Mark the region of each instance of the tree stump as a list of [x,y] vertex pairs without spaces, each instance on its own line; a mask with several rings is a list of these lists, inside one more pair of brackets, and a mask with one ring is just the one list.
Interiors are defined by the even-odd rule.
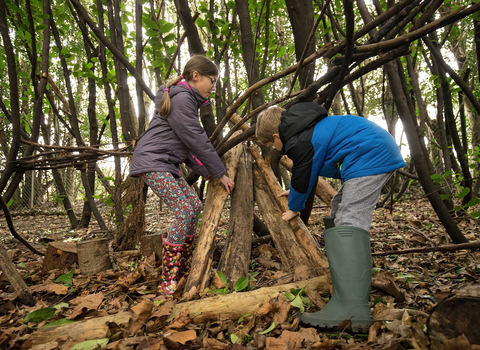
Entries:
[[48,245],[46,254],[44,259],[43,266],[43,271],[47,272],[54,269],[61,271],[65,269],[69,269],[71,265],[78,262],[77,248],[75,243],[67,242],[50,242]]
[[253,159],[249,151],[243,145],[243,150],[240,156],[240,160],[235,180],[235,187],[232,193],[228,234],[218,266],[218,270],[224,273],[231,289],[235,282],[243,276],[248,277],[248,274],[250,262],[252,238],[252,231],[254,222],[253,211],[254,204],[253,197],[253,180],[252,175]]
[[78,257],[79,266],[81,270],[83,275],[92,275],[110,268],[111,264],[108,247],[108,241],[107,237],[102,239],[90,240],[89,241],[79,242],[76,245]]
[[473,345],[480,345],[480,329],[477,324],[480,313],[480,285],[476,284],[464,288],[459,290],[452,296],[438,303],[431,315],[427,323],[432,349],[453,349],[453,347],[448,347],[448,345],[465,345],[462,349],[469,349],[468,344]]
[[5,249],[0,244],[0,269],[7,278],[19,298],[23,304],[30,306],[34,306],[36,302],[32,295],[28,291],[28,289],[23,279],[12,262]]
[[[201,287],[206,284],[206,280],[210,278],[210,268],[215,246],[215,237],[222,210],[225,204],[228,195],[223,184],[217,179],[209,181],[208,190],[198,236],[197,245],[193,253],[191,270],[184,289],[184,295],[188,298],[190,298],[200,291]],[[243,146],[239,144],[227,152],[223,157],[224,163],[228,173],[229,178],[234,179],[237,169],[239,158]]]
[[155,253],[155,257],[156,261],[160,261],[162,256],[163,249],[163,245],[162,236],[167,234],[168,229],[165,229],[160,232],[156,234],[146,235],[140,236],[140,251],[143,256],[149,256]]

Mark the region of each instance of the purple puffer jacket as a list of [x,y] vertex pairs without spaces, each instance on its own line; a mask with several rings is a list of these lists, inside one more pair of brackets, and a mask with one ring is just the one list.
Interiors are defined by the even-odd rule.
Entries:
[[[148,128],[137,144],[131,160],[129,176],[137,176],[149,172],[169,172],[177,176],[181,176],[179,165],[184,162],[199,175],[206,176],[210,174],[212,178],[219,178],[228,173],[212,145],[199,121],[198,110],[207,100],[194,88],[183,81],[177,85],[170,87],[171,111],[166,119],[162,119],[156,110]],[[164,93],[165,85],[162,85],[158,91],[155,100],[155,105],[160,101]]]

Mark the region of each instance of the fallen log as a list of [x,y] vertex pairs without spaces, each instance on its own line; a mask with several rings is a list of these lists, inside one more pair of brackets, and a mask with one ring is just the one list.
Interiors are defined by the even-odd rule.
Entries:
[[[209,181],[208,190],[198,236],[197,244],[193,254],[191,269],[184,290],[184,296],[190,298],[200,291],[206,283],[205,279],[210,278],[210,268],[214,251],[215,237],[222,210],[225,204],[228,194],[224,186],[217,178]],[[227,152],[223,157],[224,163],[228,173],[229,178],[234,179],[236,174],[239,158],[243,146],[239,144]]]
[[[299,216],[288,221],[291,226],[300,246],[301,246],[307,256],[312,260],[312,264],[315,269],[317,274],[324,274],[329,265],[326,256],[321,252],[317,241],[312,236]],[[268,162],[263,160],[259,151],[256,147],[252,145],[249,148],[258,166],[258,168],[263,176],[283,213],[288,210],[288,199],[284,196],[278,196],[283,190],[276,178]]]
[[255,199],[264,220],[271,233],[272,238],[274,242],[285,270],[289,271],[301,266],[307,266],[311,272],[311,276],[317,275],[315,266],[312,259],[307,255],[300,245],[289,223],[282,219],[282,210],[275,199],[273,194],[263,176],[261,175],[257,165],[255,165],[253,172],[255,195]]
[[476,285],[471,285],[456,291],[454,295],[446,299],[439,302],[435,307],[427,323],[429,332],[428,334],[431,344],[431,349],[451,349],[455,348],[462,349],[470,349],[470,345],[480,345],[480,329],[478,326],[478,316],[480,313],[480,287],[477,283]]
[[117,314],[89,319],[87,320],[70,323],[53,327],[37,328],[28,338],[25,344],[24,348],[30,348],[34,345],[43,344],[53,341],[58,338],[66,336],[72,338],[73,341],[80,342],[88,340],[108,338],[110,332],[109,327],[109,323],[114,323],[123,328],[129,326],[129,322],[132,317],[132,313],[129,311],[125,311]]
[[307,287],[312,290],[316,290],[320,292],[327,292],[329,289],[329,284],[326,276],[320,276],[312,279],[306,280],[278,286],[260,288],[256,290],[248,292],[234,293],[207,298],[176,304],[173,308],[171,314],[167,317],[167,322],[171,321],[179,315],[184,310],[188,309],[194,324],[202,323],[207,320],[214,320],[220,318],[226,318],[232,320],[237,320],[242,316],[248,314],[252,314],[265,302],[272,298],[276,298],[281,292],[288,291],[293,288],[297,289]]
[[453,251],[467,249],[480,249],[480,240],[475,242],[463,243],[458,244],[435,246],[437,247],[431,247],[417,248],[401,250],[393,250],[384,252],[372,253],[372,256],[380,256],[395,255],[415,253],[422,253],[438,251],[441,252]]
[[15,266],[8,255],[5,249],[0,244],[0,269],[7,278],[19,298],[23,304],[30,306],[34,306],[36,302],[32,295],[30,294],[26,285],[23,279],[17,270]]
[[219,263],[218,270],[224,273],[229,287],[232,288],[235,282],[242,277],[248,277],[249,267],[251,260],[252,232],[254,223],[253,210],[254,206],[252,168],[253,170],[253,158],[244,145],[241,155],[235,180],[235,187],[232,193],[228,233]]

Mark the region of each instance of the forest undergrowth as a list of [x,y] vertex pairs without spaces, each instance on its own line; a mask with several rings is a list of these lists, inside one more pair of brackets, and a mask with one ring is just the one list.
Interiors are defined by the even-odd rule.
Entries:
[[[184,300],[166,301],[156,291],[160,275],[158,269],[159,263],[152,257],[128,256],[116,259],[114,268],[90,277],[83,275],[77,265],[63,270],[42,271],[43,258],[32,253],[10,234],[4,217],[0,217],[0,240],[37,302],[34,307],[20,305],[4,274],[0,274],[0,349],[73,349],[76,342],[67,336],[60,336],[49,345],[29,344],[29,339],[44,326],[89,320],[130,310],[134,311],[129,329],[110,327],[103,349],[383,349],[430,349],[427,324],[428,317],[439,302],[468,285],[477,284],[480,276],[480,252],[473,250],[401,254],[375,257],[375,253],[452,244],[427,199],[415,188],[409,190],[392,208],[376,208],[370,233],[373,257],[372,286],[370,301],[374,318],[380,320],[371,327],[369,334],[354,335],[345,330],[319,331],[313,328],[304,328],[297,320],[300,309],[310,312],[318,310],[318,302],[301,290],[293,291],[286,299],[295,299],[291,303],[279,298],[254,315],[245,315],[243,320],[221,319],[195,324],[188,313],[182,313],[173,322],[166,320],[175,304]],[[49,215],[14,215],[14,223],[18,232],[44,254],[49,242],[86,240],[98,237],[98,227],[93,221],[88,229],[70,230],[66,215],[56,213]],[[284,270],[273,242],[252,247],[252,252],[248,290],[292,282],[293,274]],[[146,219],[147,233],[156,233],[168,227],[173,220],[170,210],[150,194],[147,202]],[[327,205],[316,201],[307,227],[324,249],[322,217],[329,214]],[[455,218],[458,225],[469,241],[477,241],[479,237],[479,221],[468,216]],[[228,201],[217,231],[217,247],[225,238],[229,221]],[[200,299],[213,297],[213,289],[229,291],[218,276],[209,291],[200,294]],[[214,256],[213,270],[221,254],[217,249]],[[94,349],[91,344],[77,349]],[[330,295],[319,295],[324,299]]]

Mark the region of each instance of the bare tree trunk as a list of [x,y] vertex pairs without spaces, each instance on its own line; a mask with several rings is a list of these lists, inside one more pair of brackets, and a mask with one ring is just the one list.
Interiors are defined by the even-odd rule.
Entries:
[[410,114],[405,95],[401,88],[402,84],[398,74],[397,63],[393,61],[386,65],[386,70],[387,74],[393,94],[395,103],[399,112],[409,145],[412,159],[421,183],[424,190],[440,220],[446,229],[448,234],[452,239],[454,243],[465,243],[467,240],[460,231],[441,198],[436,187],[431,179],[431,175],[426,165],[426,161],[419,139],[414,121],[415,116]]

